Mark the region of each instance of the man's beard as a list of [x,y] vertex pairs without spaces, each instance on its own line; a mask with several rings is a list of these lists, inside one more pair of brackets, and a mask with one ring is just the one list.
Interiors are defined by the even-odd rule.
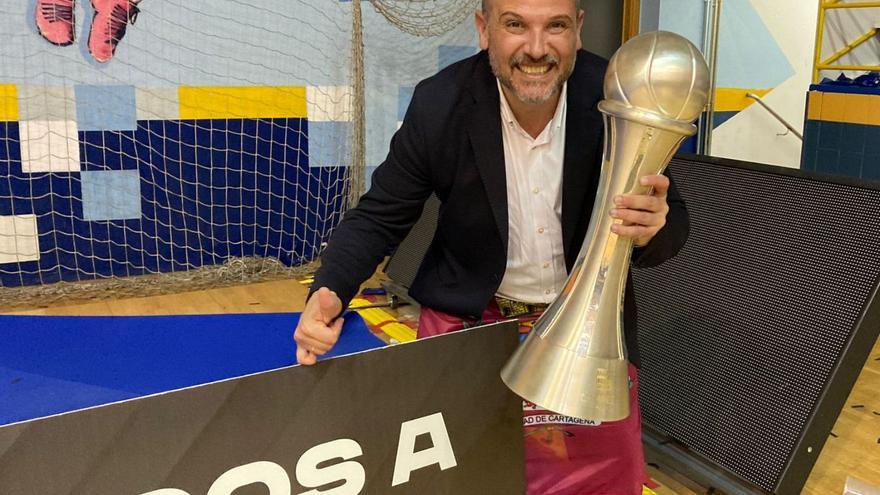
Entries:
[[525,55],[519,55],[511,59],[508,64],[511,70],[510,74],[503,74],[500,69],[501,65],[490,49],[489,53],[490,63],[493,74],[498,78],[502,85],[512,92],[521,102],[528,104],[536,104],[545,103],[560,91],[564,83],[570,76],[574,68],[573,64],[567,69],[563,67],[557,79],[547,86],[542,92],[538,92],[544,83],[526,83],[518,85],[514,84],[512,74],[516,67],[526,61],[536,64],[553,64],[560,68],[558,58],[548,54],[536,61]]

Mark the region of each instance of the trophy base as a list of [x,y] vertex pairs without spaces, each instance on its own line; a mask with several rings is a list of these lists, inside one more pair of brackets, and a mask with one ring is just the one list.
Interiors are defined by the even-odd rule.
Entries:
[[501,379],[513,392],[536,405],[553,412],[581,419],[606,422],[625,419],[630,413],[630,402],[628,372],[628,362],[624,359],[606,359],[589,356],[582,356],[567,348],[554,345],[532,333],[517,350],[501,371]]

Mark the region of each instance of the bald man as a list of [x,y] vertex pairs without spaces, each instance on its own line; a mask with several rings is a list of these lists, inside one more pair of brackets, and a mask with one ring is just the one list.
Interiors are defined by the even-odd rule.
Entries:
[[[339,225],[322,256],[322,264],[294,335],[299,363],[310,364],[334,345],[341,329],[341,312],[388,252],[402,240],[419,217],[425,200],[433,193],[441,200],[437,230],[409,292],[422,305],[418,337],[442,334],[477,324],[515,318],[520,321],[523,334],[561,290],[586,234],[600,174],[604,123],[596,107],[601,98],[606,61],[581,49],[580,33],[584,14],[573,0],[486,0],[474,16],[482,51],[419,83],[403,123],[392,140],[387,160],[374,172],[370,189]],[[640,494],[644,475],[637,387],[636,307],[630,282],[625,295],[624,323],[630,367],[632,414],[622,421],[593,425],[553,415],[524,403],[525,465],[529,495]],[[654,266],[675,255],[688,236],[688,216],[672,182],[662,174],[642,179],[654,192],[649,195],[620,195],[608,214],[623,221],[612,226],[613,232],[634,240],[633,265]]]

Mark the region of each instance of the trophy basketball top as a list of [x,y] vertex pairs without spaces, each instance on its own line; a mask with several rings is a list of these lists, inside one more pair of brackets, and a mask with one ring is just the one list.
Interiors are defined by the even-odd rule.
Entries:
[[604,81],[605,100],[600,103],[599,109],[607,114],[689,135],[697,131],[691,123],[702,113],[708,99],[709,71],[703,56],[691,42],[679,35],[671,32],[658,31],[641,34],[631,39],[618,49],[609,62]]

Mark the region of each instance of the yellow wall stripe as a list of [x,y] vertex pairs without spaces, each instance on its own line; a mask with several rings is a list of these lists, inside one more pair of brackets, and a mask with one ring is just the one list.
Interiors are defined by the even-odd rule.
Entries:
[[807,114],[807,118],[812,120],[880,126],[880,95],[857,94],[811,91],[809,95]]
[[756,102],[746,96],[746,93],[752,93],[760,97],[762,97],[771,91],[773,88],[765,89],[731,88],[718,88],[716,91],[714,112],[735,112],[743,110]]
[[844,117],[847,97],[847,95],[843,93],[829,93],[824,94],[822,98],[822,105],[820,109],[820,120],[824,120],[838,122],[846,122]]
[[817,91],[811,91],[808,93],[807,112],[807,119],[812,120],[821,120],[821,113],[822,101],[824,93]]
[[184,87],[179,87],[180,119],[230,119],[253,118],[307,118],[306,87],[285,87]]
[[16,86],[11,84],[0,84],[0,121],[18,121],[19,119],[17,91]]

